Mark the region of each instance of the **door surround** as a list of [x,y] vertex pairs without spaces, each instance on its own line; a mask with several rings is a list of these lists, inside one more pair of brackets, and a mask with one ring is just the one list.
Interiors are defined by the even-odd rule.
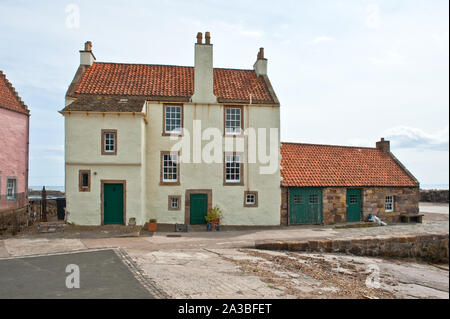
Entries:
[[208,212],[212,207],[212,189],[187,189],[185,193],[185,216],[184,220],[185,224],[190,224],[190,195],[193,194],[206,194],[207,196],[207,208]]
[[101,180],[101,195],[100,193],[101,199],[101,225],[105,225],[104,222],[104,184],[122,184],[123,186],[123,225],[126,225],[126,180]]

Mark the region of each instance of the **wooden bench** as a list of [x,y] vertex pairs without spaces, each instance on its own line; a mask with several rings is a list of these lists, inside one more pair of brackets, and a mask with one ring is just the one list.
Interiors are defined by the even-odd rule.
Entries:
[[401,214],[400,216],[402,224],[403,223],[413,223],[411,222],[418,223],[422,223],[422,220],[424,215],[422,214]]
[[64,231],[65,223],[64,221],[56,221],[54,222],[41,222],[39,225],[39,232],[56,232],[59,230]]

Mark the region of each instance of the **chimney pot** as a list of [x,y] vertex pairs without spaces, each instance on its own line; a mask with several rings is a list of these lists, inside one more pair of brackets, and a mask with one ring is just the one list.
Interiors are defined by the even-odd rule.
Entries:
[[206,32],[205,35],[205,44],[208,44],[209,46],[211,37],[210,35],[210,32]]
[[259,50],[257,57],[259,59],[257,60],[264,59],[264,48],[261,47]]
[[202,44],[202,38],[203,36],[201,32],[198,32],[197,35],[197,44]]
[[85,41],[85,49],[83,50],[88,51],[90,51],[88,52],[92,51],[92,43],[91,41],[87,41],[86,43]]

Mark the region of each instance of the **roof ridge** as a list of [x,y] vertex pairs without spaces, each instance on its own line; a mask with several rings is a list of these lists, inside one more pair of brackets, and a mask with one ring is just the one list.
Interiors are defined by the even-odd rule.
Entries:
[[4,82],[7,87],[10,91],[13,96],[23,109],[23,111],[26,111],[26,113],[29,113],[29,110],[27,106],[23,101],[16,90],[15,89],[11,82],[7,79],[6,75],[1,69],[0,72],[0,78],[3,79]]
[[[147,66],[158,66],[177,67],[188,68],[192,69],[195,67],[193,66],[177,65],[165,64],[161,64],[141,63],[136,63],[116,62],[112,62],[96,61],[93,63],[105,64],[126,65]],[[254,72],[254,69],[232,68],[219,67],[215,67],[212,69],[227,70],[246,71],[250,72]]]
[[347,148],[368,149],[379,150],[375,147],[359,146],[337,145],[329,144],[308,143],[288,142],[287,142],[281,142],[281,144],[301,145],[311,146],[315,146],[334,147]]

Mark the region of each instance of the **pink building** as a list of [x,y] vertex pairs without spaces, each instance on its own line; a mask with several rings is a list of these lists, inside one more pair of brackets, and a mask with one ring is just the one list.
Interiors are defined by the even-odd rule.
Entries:
[[26,206],[27,202],[28,176],[29,132],[29,118],[30,114],[28,109],[2,71],[0,71],[0,211],[11,208],[17,208]]

